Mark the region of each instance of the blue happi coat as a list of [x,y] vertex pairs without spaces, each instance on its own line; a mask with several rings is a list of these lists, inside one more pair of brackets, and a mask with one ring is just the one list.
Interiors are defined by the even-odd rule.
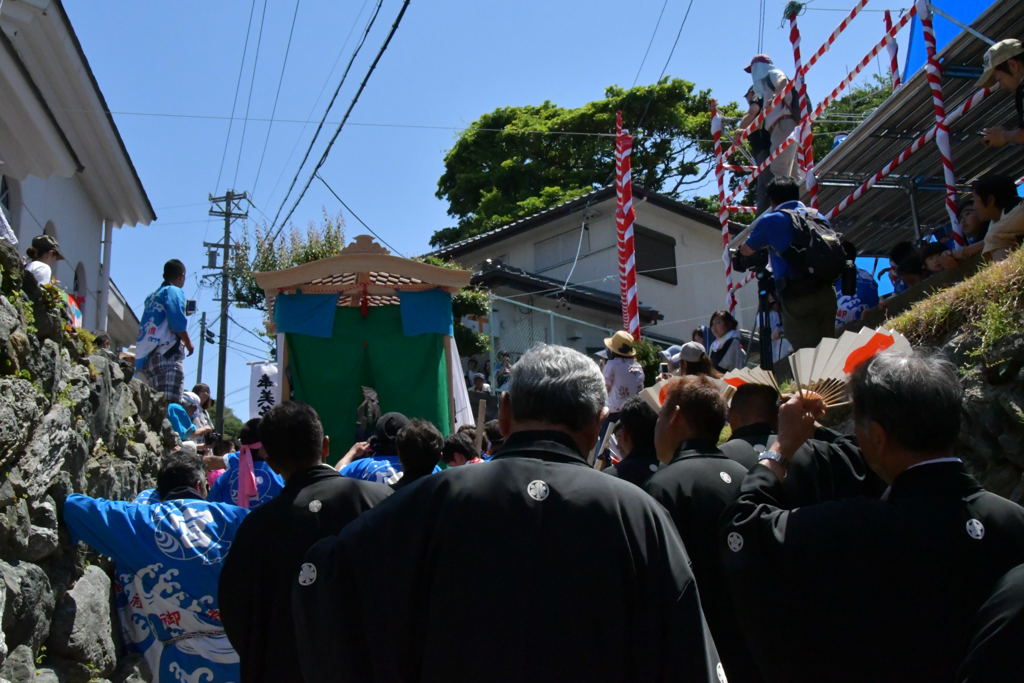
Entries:
[[72,494],[65,500],[64,517],[73,541],[82,541],[115,561],[117,577],[115,587],[116,599],[122,615],[122,630],[129,646],[143,654],[156,682],[230,683],[239,681],[239,660],[222,629],[217,594],[220,569],[240,524],[248,511],[235,506],[188,498],[150,504],[103,500]]
[[[216,481],[210,489],[208,500],[212,502],[231,503],[238,504],[239,476],[240,472],[239,465],[240,460],[238,453],[232,453],[225,456],[226,470]],[[283,490],[285,483],[283,478],[275,472],[266,461],[254,459],[253,464],[256,483],[257,495],[250,500],[250,509],[254,509],[273,499]]]

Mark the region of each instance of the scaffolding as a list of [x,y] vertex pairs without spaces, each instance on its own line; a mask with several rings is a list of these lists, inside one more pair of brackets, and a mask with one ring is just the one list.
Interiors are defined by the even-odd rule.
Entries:
[[[851,177],[844,177],[844,185],[854,189],[840,198],[830,191],[831,208],[820,212],[832,221],[875,186],[905,186],[905,178],[892,182],[892,171],[933,141],[943,170],[941,182],[945,212],[957,249],[965,243],[956,210],[957,194],[962,185],[958,183],[951,141],[951,126],[974,109],[992,93],[989,89],[974,90],[957,105],[947,111],[947,97],[943,90],[943,68],[953,71],[949,60],[944,61],[937,50],[933,24],[933,12],[941,14],[926,0],[919,0],[895,22],[887,11],[884,15],[884,32],[882,37],[827,96],[813,108],[807,96],[806,75],[870,1],[860,0],[804,64],[801,59],[800,36],[797,20],[801,7],[800,3],[790,3],[786,10],[794,61],[793,77],[776,94],[747,128],[738,132],[735,142],[725,151],[722,144],[723,122],[715,100],[710,103],[719,204],[718,217],[722,226],[723,258],[727,307],[733,311],[736,302],[735,291],[753,278],[735,280],[729,256],[731,238],[729,227],[731,214],[752,209],[735,203],[777,157],[792,145],[797,145],[797,163],[805,178],[807,203],[817,210],[822,202],[821,177],[816,172],[811,125],[883,49],[888,52],[895,93],[898,89],[902,98],[910,88],[921,88],[918,76],[901,85],[899,81],[895,37],[916,15],[925,36],[927,59],[924,71],[932,106],[932,123],[927,130],[889,134],[890,139],[909,138],[913,141],[878,170],[867,175],[859,168],[855,183]],[[755,166],[745,166],[728,163],[751,132],[761,126],[768,115],[795,92],[801,117],[792,134],[778,145],[763,162]],[[995,2],[978,21],[989,29],[1007,30],[1013,17]],[[873,145],[868,161],[876,164],[892,152],[887,146]],[[726,173],[747,173],[730,193],[726,193]],[[965,27],[958,48],[963,52],[962,37],[965,33],[977,42],[978,30]],[[920,235],[916,205],[912,194],[910,200],[916,232]],[[852,148],[849,138],[838,147]],[[979,64],[984,48],[976,50]],[[979,70],[967,69],[976,78]],[[828,185],[837,186],[830,175]]]

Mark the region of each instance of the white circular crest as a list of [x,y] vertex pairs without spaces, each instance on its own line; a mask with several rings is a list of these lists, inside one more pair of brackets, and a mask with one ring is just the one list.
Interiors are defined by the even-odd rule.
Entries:
[[719,683],[728,683],[724,668],[720,661],[716,666],[716,673]]
[[985,533],[985,529],[983,523],[977,519],[971,518],[966,523],[966,530],[968,534],[972,539],[979,540],[983,539]]
[[653,463],[649,465],[649,470],[652,472],[657,472],[658,470],[658,465]]
[[317,570],[315,565],[307,562],[301,565],[298,581],[301,586],[310,586],[317,580]]
[[727,545],[732,552],[738,552],[743,549],[744,541],[743,536],[736,532],[730,532],[727,537]]
[[726,472],[722,471],[721,473],[720,471],[720,477],[724,483],[728,484],[732,483],[732,477]]
[[309,511],[313,513],[317,513],[321,510],[323,505],[321,501],[317,499],[315,499],[309,502],[308,507]]
[[534,480],[529,483],[527,487],[527,492],[530,497],[537,501],[544,501],[548,496],[550,491],[548,486],[543,480]]

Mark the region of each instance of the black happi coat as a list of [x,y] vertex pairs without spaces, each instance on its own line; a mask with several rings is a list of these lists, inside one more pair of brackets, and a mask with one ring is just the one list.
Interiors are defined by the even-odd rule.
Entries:
[[720,548],[743,631],[765,679],[771,682],[951,682],[968,645],[971,620],[999,577],[1024,560],[1024,508],[982,489],[958,461],[927,464],[904,471],[895,481],[884,500],[857,498],[825,500],[795,508],[776,476],[768,468],[757,466],[744,478],[739,499],[726,513]]
[[642,452],[634,450],[631,454],[616,465],[605,469],[604,473],[620,478],[642,487],[659,468],[659,461],[654,453]]
[[732,431],[730,440],[719,445],[720,450],[731,459],[739,463],[748,470],[757,464],[760,455],[775,441],[776,437],[769,424],[763,423],[755,423]]
[[349,526],[335,539],[327,539],[312,547],[295,590],[295,616],[302,667],[309,681],[557,682],[574,681],[719,681],[717,655],[704,621],[688,559],[670,518],[659,505],[635,486],[590,468],[570,437],[558,431],[514,432],[490,463],[450,469],[412,484]]
[[643,488],[669,511],[691,558],[705,614],[730,680],[743,682],[751,679],[749,661],[735,620],[733,607],[722,576],[718,551],[718,531],[722,514],[738,495],[740,484],[747,472],[746,468],[724,455],[712,441],[690,440],[681,444],[673,460],[652,476]]
[[287,683],[303,680],[298,660],[291,614],[292,589],[305,553],[318,540],[336,534],[351,521],[390,495],[392,490],[384,485],[340,476],[333,468],[322,464],[293,477],[277,497],[249,514],[240,526],[221,573],[219,588],[220,609],[225,630],[241,661],[241,682]]
[[996,585],[992,593],[980,609],[973,622],[971,643],[956,679],[956,683],[1019,683],[1022,676],[1020,660],[1021,647],[1024,642],[1024,565],[1019,565],[1007,573]]

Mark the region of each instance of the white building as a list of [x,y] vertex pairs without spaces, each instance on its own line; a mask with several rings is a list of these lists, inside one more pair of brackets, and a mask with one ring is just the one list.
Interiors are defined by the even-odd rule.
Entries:
[[[600,346],[600,334],[586,325],[574,324],[569,318],[611,329],[621,328],[614,187],[605,187],[571,201],[435,251],[433,255],[452,260],[477,271],[473,281],[526,306],[495,305],[495,337],[515,335],[535,341],[552,341],[582,350]],[[725,307],[725,291],[720,223],[715,215],[634,185],[636,263],[643,334],[656,340],[688,342],[694,329],[708,323],[712,311]],[[758,298],[753,286],[742,288],[735,314],[743,328],[753,326]],[[538,324],[529,306],[552,311],[564,317],[542,316],[550,330],[534,329],[530,334],[512,328]]]
[[62,288],[83,300],[83,326],[91,330],[108,330],[117,345],[133,343],[137,331],[138,319],[109,279],[113,228],[152,223],[156,216],[60,0],[4,0],[0,5],[0,204],[18,240],[17,247],[22,256],[36,234],[49,233],[59,241],[64,258],[53,271]]

